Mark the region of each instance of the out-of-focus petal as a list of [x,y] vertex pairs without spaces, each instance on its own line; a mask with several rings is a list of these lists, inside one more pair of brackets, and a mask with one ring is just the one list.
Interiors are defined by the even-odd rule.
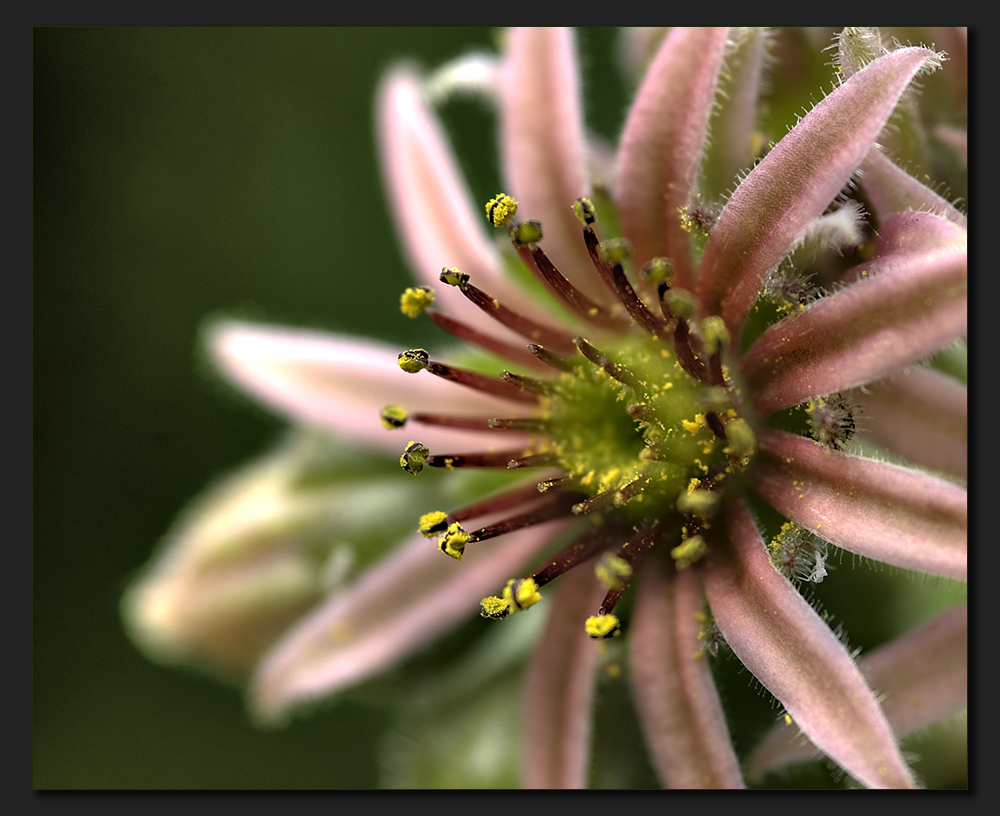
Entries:
[[744,784],[706,657],[699,641],[703,604],[701,588],[693,569],[682,570],[669,583],[662,565],[657,560],[644,568],[629,632],[633,691],[643,730],[662,781],[666,787],[678,789],[709,788],[743,788]]
[[688,205],[702,156],[709,119],[715,103],[716,84],[726,44],[728,28],[679,27],[671,30],[661,46],[646,75],[630,110],[621,141],[616,194],[623,231],[633,245],[633,259],[637,269],[657,255],[674,259],[674,284],[684,288],[690,287],[692,278],[690,236],[683,226],[680,210]]
[[727,509],[726,526],[730,546],[720,541],[707,559],[703,574],[708,601],[720,630],[739,659],[783,705],[797,726],[823,751],[855,778],[870,788],[911,788],[916,786],[882,710],[853,660],[826,624],[788,581],[774,569],[746,504],[734,500]]
[[862,185],[874,211],[884,223],[892,216],[910,210],[934,213],[964,227],[967,222],[966,217],[948,201],[899,167],[879,150],[871,150],[862,165]]
[[938,64],[937,55],[924,48],[902,48],[871,62],[821,101],[763,158],[729,199],[707,242],[698,272],[697,289],[705,314],[722,314],[733,336],[738,336],[744,319],[755,302],[768,273],[785,257],[799,232],[812,219],[820,215],[859,167],[913,76]]
[[967,491],[951,482],[914,470],[833,451],[811,440],[778,430],[764,430],[759,437],[760,449],[756,457],[751,482],[754,489],[779,512],[823,538],[851,552],[896,566],[964,580],[967,575]]
[[932,369],[914,366],[905,369],[894,377],[852,392],[850,401],[859,405],[860,413],[856,420],[865,435],[877,444],[896,452],[915,464],[967,478],[968,470],[968,392],[965,386],[951,377]]
[[760,27],[732,28],[719,85],[720,94],[724,94],[710,127],[711,137],[705,149],[705,159],[703,163],[701,189],[711,201],[720,200],[731,192],[741,173],[750,167],[754,154],[754,136],[757,120],[758,105],[772,35],[768,29]]
[[482,417],[523,415],[523,408],[448,382],[427,373],[407,374],[400,370],[396,361],[400,350],[381,343],[343,335],[231,321],[214,324],[208,332],[207,345],[213,363],[228,380],[262,404],[293,421],[319,427],[358,442],[399,453],[413,437],[439,452],[459,452],[454,446],[477,450],[508,445],[521,435],[493,435],[418,425],[401,430],[386,430],[378,417],[383,406],[399,403],[409,411],[472,415]]
[[[893,242],[883,240],[881,256],[845,274],[857,281],[765,330],[743,358],[741,368],[752,393],[755,410],[765,414],[800,403],[809,398],[839,391],[881,378],[900,367],[917,361],[965,334],[967,327],[967,251],[965,230],[945,220],[926,213],[909,213],[897,217],[898,221],[917,222],[926,229],[942,226],[951,240],[937,244],[935,249],[926,248],[927,235],[916,229],[909,232],[892,230]],[[922,250],[912,250],[910,241],[916,243]]]
[[[447,139],[437,120],[424,103],[419,79],[411,68],[399,67],[387,73],[377,92],[377,126],[384,183],[404,250],[420,282],[434,287],[439,305],[451,315],[477,321],[482,316],[477,307],[467,301],[456,288],[440,284],[438,277],[443,267],[456,267],[469,274],[473,283],[511,307],[538,317],[542,316],[525,294],[507,278],[500,256],[490,238],[485,213],[485,201],[477,205],[472,199]],[[494,332],[498,336],[509,336],[498,324]]]
[[589,766],[591,719],[599,643],[588,636],[583,622],[600,604],[606,591],[587,564],[562,575],[555,585],[545,631],[537,646],[528,671],[525,688],[525,712],[522,772],[525,788],[586,788]]
[[277,718],[295,703],[324,696],[369,677],[411,655],[467,618],[478,606],[479,601],[521,570],[525,561],[536,554],[555,534],[551,522],[521,532],[499,546],[469,546],[460,563],[439,552],[433,541],[417,535],[394,554],[361,576],[352,586],[320,606],[281,639],[259,665],[252,684],[251,699],[254,710],[267,719]]
[[[883,710],[897,737],[903,737],[960,711],[967,706],[968,645],[967,606],[950,608],[936,618],[861,657],[858,662],[859,667],[881,700]],[[816,748],[802,738],[797,728],[782,723],[767,734],[748,760],[748,776],[757,779],[770,770],[811,759],[819,754]]]
[[560,271],[577,287],[593,298],[606,301],[609,296],[596,271],[583,242],[581,224],[573,212],[572,205],[577,198],[589,194],[590,184],[585,171],[586,155],[575,38],[571,28],[513,28],[506,33],[505,55],[501,75],[501,159],[508,190],[519,202],[517,219],[536,219],[542,222],[544,236],[541,246]]

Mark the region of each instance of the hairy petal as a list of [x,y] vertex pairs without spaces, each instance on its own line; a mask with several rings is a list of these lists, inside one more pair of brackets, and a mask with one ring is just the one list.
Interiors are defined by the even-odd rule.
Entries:
[[589,194],[590,184],[585,172],[586,153],[575,40],[571,28],[515,28],[508,31],[501,77],[500,105],[501,119],[501,158],[509,193],[519,201],[518,218],[535,219],[542,221],[544,237],[541,245],[559,270],[576,286],[592,297],[607,300],[608,294],[590,260],[582,238],[582,228],[571,207],[576,198]]
[[[268,408],[293,421],[313,426],[399,454],[413,435],[433,450],[458,445],[483,447],[484,434],[421,426],[391,431],[385,429],[379,419],[379,411],[388,404],[400,403],[409,411],[490,416],[520,415],[513,405],[457,386],[426,373],[406,374],[399,369],[396,360],[400,350],[378,342],[343,335],[249,323],[230,321],[214,324],[207,332],[206,345],[214,365],[230,382]],[[519,437],[504,434],[506,442]]]
[[514,535],[501,547],[468,547],[461,563],[442,555],[433,543],[419,534],[366,573],[344,592],[334,595],[283,637],[259,665],[252,684],[251,699],[254,710],[267,720],[279,717],[293,704],[329,694],[367,678],[410,655],[459,624],[476,609],[480,600],[521,569],[525,561],[538,553],[554,533],[550,523]]
[[[951,607],[936,618],[861,657],[858,662],[859,668],[882,701],[882,708],[895,734],[901,738],[960,711],[967,706],[968,654],[968,615],[966,605]],[[770,770],[814,758],[819,752],[812,744],[802,739],[799,731],[793,726],[781,724],[769,732],[754,751],[748,762],[748,776],[756,780]]]
[[[514,308],[541,316],[528,297],[507,278],[500,255],[488,236],[484,205],[474,203],[444,132],[423,100],[420,80],[410,67],[396,67],[382,80],[377,93],[376,123],[384,185],[404,251],[420,282],[434,287],[439,304],[451,315],[477,320],[481,312],[452,287],[440,285],[438,277],[443,267],[456,267],[469,274],[476,285]],[[498,327],[495,333],[502,336],[506,331]]]
[[968,390],[964,385],[946,374],[928,368],[913,366],[904,369],[894,377],[852,392],[850,400],[860,406],[860,427],[872,441],[897,453],[916,464],[966,479],[968,474]]
[[915,470],[833,451],[811,440],[782,431],[764,430],[759,437],[760,449],[755,460],[752,481],[753,489],[785,516],[848,551],[892,565],[963,580],[967,578],[967,490],[953,483]]
[[588,636],[583,625],[588,615],[600,605],[606,590],[587,566],[569,571],[556,582],[545,631],[535,650],[526,678],[524,735],[525,739],[522,766],[524,785],[529,788],[586,788],[589,763],[591,718],[599,643]]
[[712,137],[707,147],[703,170],[702,190],[711,201],[718,200],[730,191],[738,178],[738,174],[750,167],[754,153],[754,133],[756,125],[758,105],[771,35],[768,29],[760,27],[731,28],[731,39],[727,46],[719,90],[725,95],[711,124]]
[[935,53],[923,48],[903,48],[876,59],[817,104],[759,163],[729,199],[706,244],[698,273],[697,290],[707,314],[722,314],[733,336],[738,336],[745,317],[756,300],[767,275],[788,252],[797,235],[808,222],[820,215],[860,165],[914,75],[938,63]]
[[[894,243],[882,242],[883,255],[845,274],[857,281],[767,329],[742,358],[742,371],[754,396],[754,408],[762,414],[799,404],[807,399],[860,385],[882,377],[901,366],[917,361],[965,334],[967,327],[967,251],[965,231],[947,221],[925,213],[909,213],[897,218],[903,221],[929,221],[956,233],[952,242],[914,252],[901,234],[890,228],[889,232],[900,239]],[[917,229],[909,240],[925,241]]]
[[681,570],[671,583],[661,562],[655,561],[645,567],[636,599],[629,637],[633,691],[644,732],[660,777],[666,787],[678,789],[744,787],[737,757],[734,752],[708,662],[699,642],[700,618],[703,606],[701,587],[693,570]]
[[690,237],[683,228],[679,210],[688,204],[701,160],[709,120],[715,100],[716,84],[726,44],[728,28],[681,28],[672,29],[661,46],[636,96],[622,135],[617,186],[617,198],[623,231],[633,245],[633,258],[637,269],[656,255],[673,258],[676,285],[688,288],[692,279]]
[[717,540],[704,568],[704,583],[709,603],[719,628],[736,655],[783,705],[800,729],[839,765],[869,788],[913,788],[916,784],[901,755],[886,718],[858,668],[834,634],[788,580],[773,568],[753,519],[744,502],[733,502],[727,510],[726,527],[730,541]]
[[912,210],[934,213],[964,227],[967,222],[966,217],[948,201],[899,167],[879,150],[871,150],[862,165],[862,185],[874,211],[883,222],[892,216]]

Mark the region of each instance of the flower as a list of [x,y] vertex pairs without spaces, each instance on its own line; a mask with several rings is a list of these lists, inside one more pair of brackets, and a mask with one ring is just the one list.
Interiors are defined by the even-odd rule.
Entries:
[[[756,145],[755,114],[771,40],[763,29],[677,28],[665,35],[647,66],[613,159],[584,133],[573,33],[549,29],[511,30],[500,63],[481,60],[426,82],[408,65],[391,69],[378,91],[378,126],[387,190],[419,284],[402,294],[402,313],[430,319],[479,352],[449,363],[420,348],[402,350],[340,336],[235,322],[216,323],[207,340],[216,365],[234,384],[296,423],[315,426],[398,456],[404,480],[434,468],[530,476],[444,510],[428,506],[410,540],[265,644],[250,687],[254,706],[266,717],[372,676],[454,627],[478,607],[484,618],[505,619],[542,603],[550,609],[525,681],[524,783],[536,787],[579,787],[587,782],[589,721],[602,642],[626,639],[635,704],[655,767],[668,787],[742,787],[745,779],[818,751],[867,787],[914,787],[918,784],[899,747],[899,737],[964,707],[967,615],[957,606],[857,661],[802,589],[826,578],[830,545],[885,564],[962,581],[966,580],[965,387],[921,361],[965,338],[967,302],[965,215],[893,162],[878,145],[894,112],[920,124],[908,92],[915,78],[940,68],[944,55],[923,47],[885,48],[874,30],[846,28],[836,39],[840,82],[771,148]],[[481,208],[473,204],[425,96],[467,76],[497,92],[502,162],[509,187]],[[728,648],[783,706],[783,722],[741,767],[712,678],[709,655]],[[905,464],[850,452],[859,427]],[[486,221],[511,239],[506,246],[490,241]],[[146,593],[166,580],[155,569],[141,586]]]

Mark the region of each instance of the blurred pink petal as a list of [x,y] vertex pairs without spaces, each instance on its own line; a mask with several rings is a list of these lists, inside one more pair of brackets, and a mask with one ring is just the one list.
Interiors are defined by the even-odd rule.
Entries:
[[862,185],[874,211],[883,222],[892,216],[912,210],[935,213],[965,227],[967,218],[948,201],[900,168],[879,150],[871,150],[862,165]]
[[656,256],[673,258],[675,285],[689,289],[692,278],[690,236],[683,226],[680,210],[688,205],[703,153],[703,146],[714,99],[728,31],[726,27],[706,28],[679,27],[671,30],[662,44],[634,100],[621,140],[617,192],[621,223],[633,246],[633,260],[637,269]]
[[967,491],[953,483],[921,472],[834,451],[808,439],[781,431],[765,429],[760,435],[760,449],[754,464],[752,488],[782,514],[825,539],[853,553],[904,568],[965,580],[967,576]]
[[707,242],[698,272],[697,289],[705,314],[722,314],[733,335],[738,337],[745,317],[756,301],[767,274],[780,262],[803,227],[822,212],[849,180],[871,147],[904,90],[916,74],[938,64],[935,53],[923,48],[902,48],[871,62],[821,101],[760,161],[727,202]]
[[520,202],[516,219],[536,219],[541,221],[544,233],[543,249],[557,267],[574,285],[593,298],[606,301],[609,295],[593,266],[582,239],[582,226],[571,209],[575,199],[590,194],[590,183],[585,171],[586,156],[575,39],[573,29],[532,27],[508,29],[501,79],[500,110],[501,139],[500,144],[503,175],[509,185],[507,192]]
[[[896,217],[901,221],[931,222],[944,228],[955,239],[937,247],[935,251],[926,248],[927,235],[915,229],[909,239],[902,230],[893,244],[881,243],[883,254],[845,274],[846,278],[864,277],[768,328],[745,354],[741,368],[754,395],[754,407],[762,415],[818,397],[876,380],[902,366],[917,361],[964,335],[967,329],[967,253],[965,231],[952,223],[925,213],[910,213]],[[910,242],[919,242],[919,251],[911,251]]]
[[208,333],[207,345],[215,366],[228,380],[262,404],[293,421],[317,426],[352,440],[400,454],[410,439],[417,439],[438,452],[459,452],[454,446],[480,450],[509,444],[521,435],[478,433],[415,425],[399,430],[387,430],[378,418],[382,407],[399,402],[410,412],[419,411],[487,417],[524,415],[523,406],[496,399],[449,383],[425,372],[410,375],[400,370],[396,361],[401,349],[349,336],[257,324],[228,321],[215,324]]
[[[402,246],[419,281],[435,290],[438,305],[450,315],[469,321],[480,321],[481,312],[464,298],[457,289],[440,283],[438,277],[443,267],[456,267],[470,275],[473,283],[513,308],[540,317],[544,314],[534,306],[529,297],[511,282],[489,233],[484,201],[478,204],[473,201],[444,132],[422,99],[420,81],[411,69],[399,66],[383,79],[377,94],[377,125],[384,182]],[[490,325],[495,336],[510,336],[502,327]]]
[[554,537],[552,523],[526,530],[497,547],[495,541],[467,547],[461,563],[445,556],[432,541],[418,535],[356,580],[346,591],[336,594],[312,612],[278,642],[257,668],[251,690],[253,708],[266,719],[278,718],[293,704],[329,694],[367,678],[408,657],[463,622],[482,597],[513,576]]
[[709,660],[699,640],[703,606],[701,587],[694,570],[680,570],[670,583],[660,562],[655,561],[646,565],[637,596],[629,634],[633,692],[642,725],[653,759],[664,785],[676,789],[744,787],[738,761],[733,749],[720,702],[711,676]]
[[912,788],[916,786],[882,710],[850,655],[825,623],[788,580],[774,569],[746,504],[735,501],[727,507],[726,527],[731,548],[727,551],[718,540],[706,564],[703,574],[708,600],[718,626],[735,654],[763,685],[781,702],[797,726],[818,746],[850,774],[869,788]]
[[534,652],[525,681],[525,718],[522,768],[525,788],[585,788],[589,769],[591,724],[595,677],[600,644],[587,635],[583,622],[600,604],[606,590],[598,581],[589,563],[562,575],[553,590],[545,631]]
[[968,477],[968,391],[964,385],[950,377],[935,370],[913,365],[892,377],[851,393],[850,401],[859,405],[860,413],[856,420],[865,435],[877,444],[896,452],[912,462],[930,469],[957,475],[964,479]]
[[[960,711],[967,706],[968,608],[963,605],[949,609],[936,618],[861,657],[857,664],[880,698],[883,710],[896,736],[903,737]],[[748,762],[748,775],[756,780],[769,771],[790,764],[809,760],[821,754],[812,744],[804,740],[794,725],[781,724],[769,732],[754,751]]]

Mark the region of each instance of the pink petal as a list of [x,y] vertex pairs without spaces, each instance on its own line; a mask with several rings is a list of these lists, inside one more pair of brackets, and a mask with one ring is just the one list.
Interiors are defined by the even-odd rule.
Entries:
[[[960,711],[967,706],[968,645],[967,606],[950,608],[938,617],[861,657],[857,664],[882,701],[882,708],[897,737],[903,737]],[[781,724],[769,732],[754,751],[748,762],[748,775],[757,779],[770,770],[789,764],[811,760],[820,753],[812,744],[803,740],[794,726]]]
[[[469,274],[474,284],[511,307],[540,318],[545,314],[534,307],[529,297],[508,279],[500,256],[488,232],[484,201],[478,204],[473,201],[447,139],[438,122],[423,101],[419,79],[409,67],[396,67],[383,79],[377,94],[377,126],[384,183],[404,250],[420,281],[435,288],[438,306],[457,318],[481,322],[481,312],[464,298],[456,288],[440,284],[438,278],[443,267],[456,267]],[[497,324],[494,335],[510,337],[507,331]]]
[[228,321],[215,324],[208,333],[206,344],[215,367],[232,383],[271,410],[296,422],[314,425],[366,445],[398,453],[414,438],[439,452],[462,452],[454,447],[480,451],[517,441],[521,435],[477,433],[414,425],[401,430],[386,430],[379,419],[379,411],[388,404],[400,403],[408,410],[487,417],[523,415],[523,408],[472,391],[423,372],[411,375],[399,370],[396,360],[401,349],[354,337],[264,325]]
[[871,62],[821,101],[761,160],[728,201],[707,242],[698,272],[697,288],[705,314],[722,314],[734,337],[738,336],[744,319],[755,302],[767,274],[781,261],[804,226],[822,213],[860,165],[913,76],[937,63],[936,54],[924,48],[902,48]]
[[850,399],[861,407],[857,422],[865,435],[877,444],[896,452],[914,463],[930,469],[954,474],[964,479],[968,476],[968,393],[966,387],[952,378],[933,369],[915,366],[906,368],[892,379],[878,382],[852,393]]
[[853,660],[818,614],[772,565],[749,510],[743,502],[733,502],[727,513],[728,544],[718,538],[703,571],[705,588],[716,622],[735,654],[767,689],[781,702],[797,726],[841,767],[869,788],[915,788],[913,777],[901,756],[887,720]]
[[709,119],[715,103],[716,84],[728,33],[728,28],[673,28],[661,46],[632,105],[621,140],[617,194],[622,229],[632,243],[634,266],[639,268],[653,257],[664,256],[674,260],[674,281],[679,287],[690,288],[692,278],[690,236],[683,228],[679,209],[688,205],[702,156]]
[[575,41],[572,30],[563,28],[514,28],[507,32],[500,93],[501,158],[509,193],[519,201],[517,219],[536,219],[542,222],[544,236],[541,246],[560,271],[577,287],[593,298],[606,301],[609,295],[591,261],[583,241],[581,224],[573,212],[572,205],[577,198],[589,194],[590,184],[585,171],[585,145]]
[[944,227],[955,239],[932,250],[911,251],[909,243],[927,240],[919,229],[891,244],[881,241],[884,254],[846,274],[846,278],[862,278],[767,329],[744,356],[741,368],[754,397],[754,408],[762,415],[820,396],[873,381],[902,366],[917,361],[964,335],[967,329],[967,253],[965,231],[952,223],[925,213],[909,213],[895,218],[902,222],[929,221]]
[[918,471],[833,451],[811,440],[781,431],[765,430],[759,436],[760,449],[754,461],[751,483],[754,490],[783,515],[811,530],[824,539],[854,553],[900,567],[965,580],[967,575],[967,491],[955,484]]
[[497,591],[552,539],[558,530],[550,523],[522,531],[505,539],[468,547],[460,563],[440,553],[433,542],[419,535],[363,575],[345,591],[330,598],[280,640],[258,667],[251,689],[253,708],[266,719],[277,718],[295,703],[324,696],[365,679],[410,656],[430,642],[467,620],[483,597]]
[[599,644],[587,635],[584,626],[587,617],[596,612],[606,592],[589,564],[572,570],[559,578],[555,585],[545,632],[537,646],[528,671],[525,690],[524,750],[522,768],[525,787],[573,789],[586,787],[589,765],[591,720]]
[[966,217],[949,202],[900,168],[879,150],[871,150],[862,165],[862,185],[874,211],[883,222],[892,216],[910,210],[934,213],[964,227],[967,222]]
[[665,787],[677,789],[744,787],[737,758],[734,752],[719,699],[699,637],[703,598],[696,574],[690,569],[678,571],[671,584],[662,565],[657,561],[646,565],[636,599],[629,635],[633,691],[641,723],[656,766]]

